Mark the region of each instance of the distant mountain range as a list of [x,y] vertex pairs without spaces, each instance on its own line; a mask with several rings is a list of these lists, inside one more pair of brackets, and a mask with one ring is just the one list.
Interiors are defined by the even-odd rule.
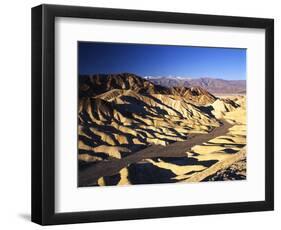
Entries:
[[173,87],[193,87],[197,86],[202,88],[214,94],[245,94],[246,92],[246,80],[226,80],[222,79],[206,78],[194,78],[174,77],[144,77],[145,79],[150,81],[157,85],[159,85],[170,88]]

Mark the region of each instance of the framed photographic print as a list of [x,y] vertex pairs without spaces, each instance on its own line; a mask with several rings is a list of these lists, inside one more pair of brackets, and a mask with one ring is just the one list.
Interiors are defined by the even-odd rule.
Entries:
[[274,130],[274,21],[270,19],[176,13],[85,7],[48,5],[40,5],[32,9],[32,221],[44,225],[199,215],[273,210],[274,204]]

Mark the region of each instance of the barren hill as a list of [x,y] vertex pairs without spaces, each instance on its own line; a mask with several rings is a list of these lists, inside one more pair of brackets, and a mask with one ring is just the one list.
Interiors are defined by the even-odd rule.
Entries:
[[179,96],[198,104],[204,105],[213,103],[217,98],[213,95],[204,89],[200,87],[196,86],[198,87],[173,87],[170,89],[172,95]]

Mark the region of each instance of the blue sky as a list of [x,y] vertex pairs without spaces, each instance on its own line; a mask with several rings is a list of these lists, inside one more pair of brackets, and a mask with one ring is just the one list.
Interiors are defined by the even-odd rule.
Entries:
[[116,73],[128,72],[143,76],[171,76],[192,77],[196,78],[203,77],[219,78],[229,80],[242,80],[246,79],[246,49],[228,48],[195,47],[183,46],[159,45],[136,44],[118,43],[79,42],[78,45],[78,62],[79,74]]

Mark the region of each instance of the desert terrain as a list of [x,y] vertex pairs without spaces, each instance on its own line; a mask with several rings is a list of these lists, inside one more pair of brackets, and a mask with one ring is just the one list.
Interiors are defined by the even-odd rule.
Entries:
[[228,95],[221,91],[227,87],[212,85],[213,89],[219,89],[220,95],[210,93],[207,89],[197,85],[170,85],[128,73],[121,74],[79,76],[78,134],[78,186],[97,186],[118,185],[191,182],[237,180],[246,179],[246,97],[240,82],[236,91],[236,85],[232,82],[229,88],[232,93]]

